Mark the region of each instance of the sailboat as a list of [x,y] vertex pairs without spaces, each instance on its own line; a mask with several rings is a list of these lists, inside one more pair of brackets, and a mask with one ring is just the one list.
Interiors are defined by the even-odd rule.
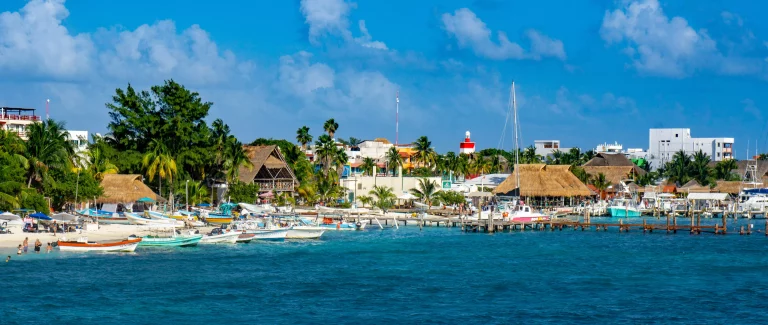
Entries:
[[550,219],[549,216],[536,211],[526,204],[521,200],[517,200],[521,195],[520,171],[519,166],[519,139],[520,133],[518,116],[516,102],[515,86],[513,81],[511,88],[511,98],[514,122],[514,136],[515,146],[514,150],[515,154],[515,170],[517,190],[517,198],[511,202],[507,202],[504,206],[504,210],[502,214],[506,220],[506,218],[511,221],[527,222],[538,221],[545,221]]

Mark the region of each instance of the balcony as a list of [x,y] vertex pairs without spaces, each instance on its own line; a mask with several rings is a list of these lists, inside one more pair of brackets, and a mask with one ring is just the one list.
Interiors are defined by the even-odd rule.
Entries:
[[1,115],[0,116],[0,120],[21,121],[26,121],[37,122],[41,121],[40,117],[35,115],[27,115],[7,114],[3,114]]

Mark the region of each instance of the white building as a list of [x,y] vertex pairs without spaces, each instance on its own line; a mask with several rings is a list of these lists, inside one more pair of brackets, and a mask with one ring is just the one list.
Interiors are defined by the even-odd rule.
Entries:
[[346,151],[350,163],[361,162],[365,158],[372,158],[378,161],[383,161],[387,153],[393,145],[387,140],[383,138],[379,138],[372,140],[366,140],[360,143],[356,146],[347,148]]
[[87,149],[89,143],[88,138],[88,131],[79,131],[67,130],[67,140],[71,142],[76,152],[81,152]]
[[534,144],[536,155],[542,157],[546,157],[550,155],[555,151],[566,152],[572,148],[561,148],[559,140],[534,140]]
[[0,129],[16,133],[21,139],[26,140],[28,139],[27,134],[27,127],[31,124],[41,122],[41,118],[35,114],[36,109],[27,108],[0,107]]
[[616,142],[613,144],[606,143],[597,145],[595,149],[594,148],[595,153],[621,153],[625,155],[629,159],[647,158],[647,153],[644,149],[636,148],[629,148],[625,150],[623,149],[623,145]]
[[671,160],[675,153],[681,150],[690,155],[702,150],[701,151],[710,156],[712,161],[720,161],[734,158],[733,152],[734,138],[695,138],[691,137],[690,129],[686,128],[671,128],[667,129],[650,129],[649,136],[649,141],[648,160],[652,162],[652,165],[655,169]]

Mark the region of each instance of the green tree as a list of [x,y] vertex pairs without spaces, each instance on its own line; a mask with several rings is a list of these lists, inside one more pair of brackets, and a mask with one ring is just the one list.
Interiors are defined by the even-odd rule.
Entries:
[[420,178],[418,181],[418,187],[410,190],[411,194],[412,194],[429,207],[431,204],[437,197],[441,189],[437,183],[426,178]]
[[245,183],[238,180],[234,182],[228,184],[228,188],[227,193],[228,197],[231,202],[240,202],[254,204],[258,200],[259,194],[259,188],[258,184],[252,183]]
[[358,199],[362,205],[362,207],[368,206],[372,206],[374,199],[370,196],[362,195],[357,197],[357,201]]
[[99,197],[103,194],[103,190],[100,184],[100,180],[97,180],[89,170],[79,170],[75,172],[68,169],[54,169],[50,171],[51,178],[55,179],[55,182],[46,182],[43,187],[42,194],[46,197],[51,198],[51,206],[58,211],[63,210],[66,204],[72,202],[79,203],[95,197]]
[[362,164],[361,165],[362,171],[363,169],[364,174],[367,174],[371,176],[373,175],[375,169],[377,168],[376,163],[374,159],[370,157],[365,157]]
[[224,167],[227,172],[227,181],[231,183],[238,179],[240,167],[245,167],[251,170],[254,166],[250,159],[246,154],[241,143],[235,137],[230,137],[227,141],[224,148]]
[[592,181],[592,185],[599,191],[599,197],[601,197],[602,198],[605,191],[611,184],[610,183],[606,178],[606,176],[602,173],[597,173],[599,174],[595,176]]
[[338,129],[339,125],[332,117],[331,119],[329,119],[325,122],[323,127],[329,136],[329,137],[333,139],[335,134]]
[[87,151],[86,155],[88,163],[87,165],[87,169],[93,176],[97,181],[103,180],[104,175],[109,174],[117,174],[119,171],[118,167],[110,162],[110,161],[102,152],[100,148],[96,147]]
[[416,162],[421,164],[421,166],[426,168],[430,168],[434,160],[435,151],[431,146],[433,144],[429,140],[427,136],[421,136],[415,141],[414,146],[416,153],[415,158]]
[[715,166],[714,171],[714,175],[715,179],[719,180],[732,181],[736,181],[740,180],[740,176],[733,172],[735,170],[739,168],[735,160],[731,159],[727,159],[719,162]]
[[453,191],[439,191],[436,196],[437,196],[436,200],[442,203],[447,206],[460,204],[465,202],[465,197],[461,193]]
[[[176,162],[169,153],[163,142],[155,138],[150,144],[150,151],[146,153],[143,159],[143,165],[150,182],[156,177],[158,178],[159,190],[161,196],[162,194],[162,180],[168,179],[173,189],[173,177],[177,172]],[[171,203],[173,207],[173,191],[169,191]]]
[[307,145],[307,144],[311,143],[313,138],[311,134],[308,132],[310,132],[310,128],[306,126],[303,126],[297,130],[297,134],[296,138],[299,144],[301,144],[301,148],[306,151]]
[[330,136],[326,135],[320,135],[316,141],[315,145],[315,149],[316,163],[322,164],[324,173],[327,175],[337,154],[337,149],[336,145]]
[[67,134],[63,123],[51,119],[36,123],[28,125],[28,139],[25,154],[29,165],[27,187],[31,187],[33,181],[38,182],[41,186],[48,173],[49,169],[60,169],[71,168],[73,162],[69,159],[74,155],[74,148],[67,139]]
[[375,198],[373,206],[382,210],[385,215],[389,208],[393,206],[397,198],[394,194],[392,188],[384,186],[374,186],[372,190],[369,191],[369,195]]
[[708,165],[710,161],[710,157],[706,154],[700,150],[694,154],[692,158],[693,158],[689,165],[689,176],[696,180],[700,184],[703,186],[707,186],[711,183],[715,182],[712,169]]
[[682,149],[674,154],[672,160],[666,163],[665,168],[664,175],[671,181],[675,182],[679,185],[687,183],[691,178],[689,175],[690,171],[689,170],[691,164],[691,160],[690,156],[686,154]]
[[393,146],[386,152],[385,157],[387,164],[387,169],[392,172],[392,176],[396,176],[395,175],[396,170],[403,165],[404,161],[396,147]]
[[28,169],[28,160],[24,155],[26,150],[26,146],[24,141],[14,132],[0,129],[0,151],[9,154],[11,158],[19,162],[25,170]]

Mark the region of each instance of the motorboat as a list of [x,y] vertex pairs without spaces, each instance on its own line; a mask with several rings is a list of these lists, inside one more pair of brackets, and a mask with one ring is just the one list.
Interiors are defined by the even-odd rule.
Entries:
[[236,240],[236,243],[248,243],[252,241],[254,239],[255,235],[255,234],[244,233],[240,233]]
[[204,236],[196,233],[190,233],[186,235],[182,235],[170,227],[171,233],[169,236],[151,235],[139,238],[143,239],[139,243],[139,247],[186,247],[197,246]]
[[226,231],[221,228],[215,228],[208,234],[204,235],[200,242],[202,244],[228,243],[236,243],[238,238],[241,233],[233,231]]
[[280,241],[285,239],[291,227],[281,227],[274,224],[269,218],[261,221],[253,220],[233,222],[232,225],[233,230],[244,231],[245,233],[254,235],[253,240]]
[[63,238],[57,242],[57,245],[61,251],[74,252],[89,252],[93,251],[100,252],[134,252],[136,248],[142,240],[142,238],[130,238],[118,241],[98,242],[88,241],[87,237],[81,237],[73,241],[68,241]]
[[161,225],[184,226],[183,222],[168,218],[164,219],[154,219],[141,216],[137,215],[137,214],[125,212],[124,214],[131,224],[140,225]]
[[304,218],[286,218],[282,220],[285,220],[291,228],[286,235],[286,239],[317,239],[321,237],[327,229],[323,227],[317,225],[312,222],[308,219]]

